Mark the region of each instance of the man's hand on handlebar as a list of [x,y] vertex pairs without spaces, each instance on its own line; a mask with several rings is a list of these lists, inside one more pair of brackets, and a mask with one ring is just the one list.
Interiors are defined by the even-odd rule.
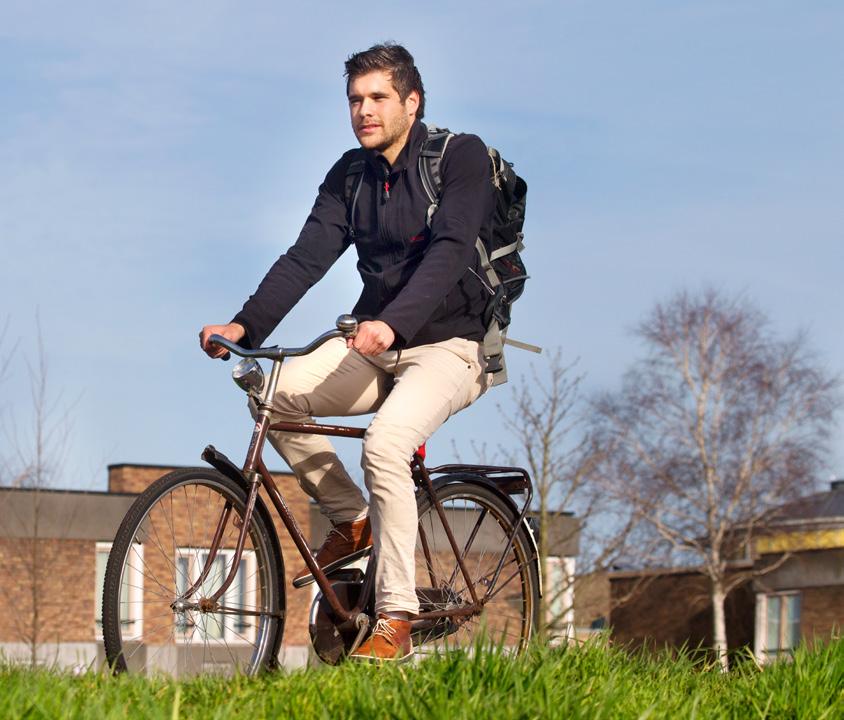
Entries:
[[230,323],[226,325],[207,325],[203,327],[199,335],[200,345],[208,356],[214,359],[228,357],[228,350],[216,344],[209,342],[208,338],[213,334],[217,334],[237,344],[245,335],[245,328],[238,323]]
[[395,334],[388,324],[382,321],[362,321],[354,338],[347,338],[347,348],[354,349],[363,355],[377,355],[385,351],[392,346],[395,340]]

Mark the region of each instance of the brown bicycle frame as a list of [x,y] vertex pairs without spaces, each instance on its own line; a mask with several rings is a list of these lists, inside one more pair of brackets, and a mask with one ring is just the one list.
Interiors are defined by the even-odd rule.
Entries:
[[[242,472],[250,486],[237,544],[229,573],[221,587],[210,597],[200,601],[200,606],[210,611],[217,607],[218,600],[234,581],[245,544],[259,490],[263,486],[304,561],[332,610],[345,626],[353,627],[369,596],[374,576],[372,570],[367,571],[357,607],[349,609],[343,607],[332,587],[332,583],[317,563],[300,528],[262,459],[261,455],[268,431],[275,431],[363,439],[366,432],[364,428],[314,423],[270,422],[268,414],[261,414],[257,419]],[[483,519],[482,514],[462,551],[458,547],[441,503],[437,498],[430,475],[421,455],[416,452],[411,463],[414,474],[430,497],[442,524],[458,566],[457,570],[462,574],[471,595],[472,603],[459,608],[419,613],[413,620],[432,620],[444,617],[462,617],[479,613],[493,594],[507,553],[524,519],[532,497],[532,487],[527,474],[522,470],[489,466],[443,466],[433,471],[453,472],[484,470],[490,472],[511,471],[521,475],[504,479],[508,484],[502,486],[505,492],[516,490],[528,492],[526,501],[504,548],[494,575],[484,596],[479,598],[464,560]],[[231,514],[231,503],[227,502],[221,514],[204,567],[198,579],[182,596],[183,600],[191,596],[200,586],[209,573]],[[433,582],[432,558],[425,533],[420,526],[422,550]],[[260,611],[249,611],[253,615],[272,614]]]

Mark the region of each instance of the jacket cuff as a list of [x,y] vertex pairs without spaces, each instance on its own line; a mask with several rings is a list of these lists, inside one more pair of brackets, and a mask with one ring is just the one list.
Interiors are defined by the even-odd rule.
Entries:
[[238,344],[245,349],[255,349],[256,345],[253,343],[256,336],[254,329],[244,315],[243,312],[238,312],[230,322],[237,323],[244,327],[246,333]]
[[391,318],[389,312],[387,311],[373,319],[386,323],[394,333],[395,337],[394,343],[391,349],[402,349],[406,347],[412,338],[415,332],[403,326],[398,320]]

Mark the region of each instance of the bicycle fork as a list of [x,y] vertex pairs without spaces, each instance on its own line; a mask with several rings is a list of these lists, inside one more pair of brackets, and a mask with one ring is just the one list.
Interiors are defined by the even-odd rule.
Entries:
[[[274,362],[266,390],[258,401],[258,415],[242,472],[237,469],[230,460],[211,446],[206,447],[202,455],[203,459],[222,473],[238,481],[247,480],[249,487],[243,518],[239,522],[236,516],[233,522],[239,529],[239,534],[229,573],[220,587],[209,597],[200,599],[196,606],[203,612],[226,610],[219,605],[219,601],[233,583],[239,568],[262,480],[277,492],[270,476],[260,459],[260,455],[269,428],[270,406],[266,399],[274,397],[282,362],[281,358]],[[232,511],[232,503],[227,501],[223,508],[203,567],[198,578],[174,604],[185,608],[185,602],[195,594],[210,574]],[[242,614],[261,615],[274,613],[242,610]],[[260,473],[255,470],[258,465]]]

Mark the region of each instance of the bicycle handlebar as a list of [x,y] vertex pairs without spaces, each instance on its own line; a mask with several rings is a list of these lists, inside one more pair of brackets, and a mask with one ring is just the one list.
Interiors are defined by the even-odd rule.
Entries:
[[298,348],[284,348],[277,346],[266,347],[250,350],[242,347],[217,334],[210,335],[209,341],[226,349],[233,354],[246,358],[278,360],[287,357],[307,355],[329,340],[340,337],[351,338],[357,334],[358,325],[357,321],[353,316],[345,314],[338,317],[336,323],[337,329],[326,332],[322,334],[306,346]]

